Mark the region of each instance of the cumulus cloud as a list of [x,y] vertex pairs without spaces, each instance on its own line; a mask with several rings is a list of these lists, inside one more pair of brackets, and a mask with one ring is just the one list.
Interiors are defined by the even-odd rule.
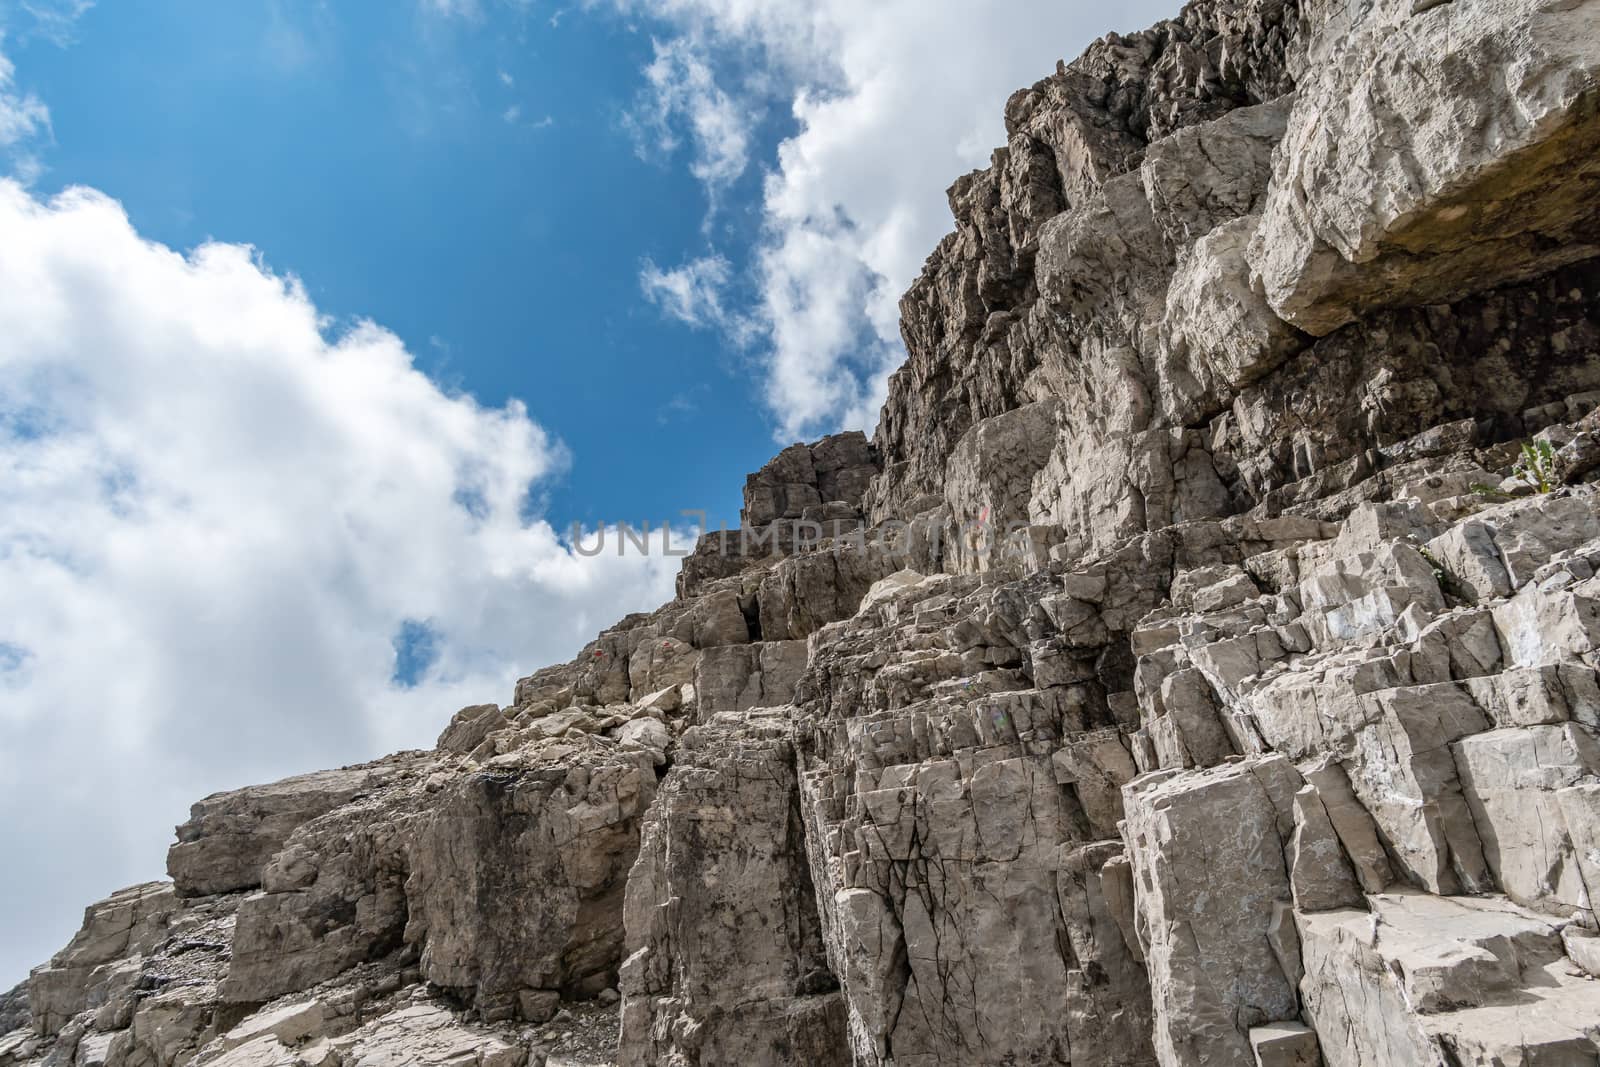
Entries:
[[688,261],[676,268],[662,269],[649,259],[644,260],[640,273],[641,290],[647,298],[669,316],[689,325],[697,327],[724,325],[728,319],[724,306],[724,292],[730,280],[731,264],[719,254]]
[[752,139],[750,111],[716,83],[711,69],[695,43],[686,38],[654,43],[654,60],[643,70],[648,86],[628,118],[642,157],[670,156],[679,150],[683,136],[689,140],[691,152],[690,169],[714,197],[743,175],[748,165]]
[[[758,106],[775,90],[786,94],[799,130],[780,146],[763,194],[764,235],[753,265],[762,285],[757,315],[767,335],[767,399],[785,440],[847,426],[870,429],[875,424],[889,372],[903,360],[896,304],[937,242],[952,226],[943,192],[958,175],[987,164],[991,150],[1005,141],[1000,109],[1010,92],[1047,74],[1058,58],[1070,58],[1111,29],[1135,29],[1178,11],[1178,0],[1137,0],[1116,9],[1114,26],[1107,8],[1048,0],[1020,0],[1003,10],[966,0],[661,0],[612,0],[615,6],[635,15],[648,13],[674,27],[645,75],[653,87],[662,54],[699,56],[701,92],[727,95],[734,113]],[[740,73],[754,65],[768,70],[779,85],[750,86]]]
[[[50,132],[50,117],[48,108],[35,94],[18,90],[15,84],[15,69],[10,59],[0,50],[0,155],[10,159],[14,175],[21,181],[30,182],[38,176],[41,166],[33,148],[33,142]],[[0,49],[6,44],[4,30],[0,28]]]
[[185,255],[139,237],[116,201],[82,188],[43,203],[13,181],[0,187],[0,513],[0,851],[0,893],[10,917],[0,945],[0,987],[62,945],[86,903],[123,884],[158,876],[172,825],[206,792],[430,743],[453,710],[467,703],[508,699],[517,674],[566,658],[605,624],[670,597],[677,560],[660,555],[579,557],[549,523],[531,515],[530,489],[562,470],[564,451],[515,403],[495,410],[442,390],[418,370],[399,339],[370,322],[336,328],[293,279],[272,273],[248,247],[212,244]]
[[20,93],[14,89],[14,66],[8,58],[0,53],[0,146],[10,147],[47,129],[50,121],[48,108],[32,93]]

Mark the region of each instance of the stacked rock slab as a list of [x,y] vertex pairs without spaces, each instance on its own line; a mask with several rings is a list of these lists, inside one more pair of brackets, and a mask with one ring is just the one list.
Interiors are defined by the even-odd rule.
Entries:
[[796,1067],[844,1067],[850,1063],[843,1000],[825,958],[814,891],[809,876],[794,757],[786,721],[777,718],[765,729],[745,717],[719,717],[719,722],[687,731],[647,826],[639,859],[629,883],[626,919],[632,952],[624,964],[623,1063],[638,1067],[677,1062],[786,1064]]
[[1005,104],[1006,146],[949,192],[956,225],[901,304],[908,361],[894,376],[875,440],[854,432],[788,448],[746,482],[742,529],[706,534],[685,559],[673,602],[618,622],[566,663],[523,678],[508,704],[463,708],[431,749],[201,800],[168,856],[172,882],[132,887],[89,909],[79,936],[0,1005],[0,1065],[539,1065],[577,1002],[620,1003],[615,1062],[633,1067],[1013,1067],[1600,1066],[1600,163],[1600,0],[1200,0],[1148,32],[1107,38]]

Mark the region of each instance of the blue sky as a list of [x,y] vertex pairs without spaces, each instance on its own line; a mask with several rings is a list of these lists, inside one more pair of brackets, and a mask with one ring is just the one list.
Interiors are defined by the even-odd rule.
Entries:
[[[211,240],[253,244],[272,268],[299,276],[324,314],[373,319],[399,335],[428,374],[493,406],[515,397],[570,450],[571,470],[544,488],[554,523],[659,520],[696,506],[735,522],[742,479],[774,450],[752,357],[716,334],[664,317],[639,291],[640,262],[677,263],[706,246],[707,196],[673,153],[643,160],[627,124],[653,51],[649,26],[613,15],[553,17],[547,9],[508,10],[480,19],[447,18],[407,4],[316,5],[169,0],[157,5],[100,4],[83,13],[69,48],[39,36],[21,37],[11,57],[50,110],[54,136],[37,189],[43,194],[80,182],[114,194],[143,235],[181,249]],[[711,224],[720,245],[742,260],[758,227],[759,170],[752,167],[724,200]],[[793,123],[780,114],[757,127],[757,156],[768,156]]]
[[743,478],[785,443],[844,428],[873,429],[888,373],[902,361],[895,303],[950,224],[944,189],[1004,141],[1003,101],[1108,30],[1140,28],[1178,4],[1138,0],[1110,15],[1056,0],[1015,0],[1004,20],[975,0],[400,0],[388,2],[0,0],[0,856],[0,989],[67,942],[87,903],[162,873],[165,849],[192,801],[214,791],[429,745],[457,707],[510,698],[516,677],[570,657],[606,625],[672,596],[676,557],[574,553],[568,524],[661,521],[692,507],[735,522]]

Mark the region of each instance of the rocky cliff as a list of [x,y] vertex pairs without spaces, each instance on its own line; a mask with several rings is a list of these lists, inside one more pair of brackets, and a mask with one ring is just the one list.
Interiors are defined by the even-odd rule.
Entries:
[[462,709],[431,750],[203,799],[177,834],[166,882],[134,887],[89,908],[79,936],[0,1005],[0,1065],[308,1065],[612,1063],[636,1067],[954,1067],[1071,1064],[1087,1067],[1596,1067],[1600,1052],[1600,423],[1600,0],[1197,0],[1176,19],[1131,37],[1109,37],[1005,105],[1008,144],[949,192],[956,224],[901,305],[909,362],[895,375],[875,442],[853,433],[787,449],[747,483],[743,530],[709,535],[685,562],[674,602],[605,631],[574,660],[523,679],[510,705]]

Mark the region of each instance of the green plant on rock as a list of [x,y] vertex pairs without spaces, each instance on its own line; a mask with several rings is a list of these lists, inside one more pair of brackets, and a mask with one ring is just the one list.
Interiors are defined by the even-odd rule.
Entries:
[[[1560,486],[1560,479],[1556,471],[1555,450],[1548,440],[1534,440],[1520,445],[1520,456],[1512,471],[1512,477],[1521,480],[1527,488],[1538,494],[1548,494]],[[1475,495],[1493,500],[1505,500],[1517,494],[1497,487],[1481,483],[1472,483],[1468,490]]]
[[1513,470],[1513,476],[1522,479],[1539,494],[1548,494],[1558,487],[1559,481],[1555,469],[1555,450],[1549,441],[1541,439],[1521,445],[1521,458]]

